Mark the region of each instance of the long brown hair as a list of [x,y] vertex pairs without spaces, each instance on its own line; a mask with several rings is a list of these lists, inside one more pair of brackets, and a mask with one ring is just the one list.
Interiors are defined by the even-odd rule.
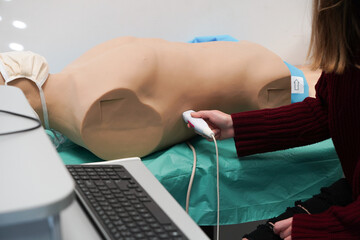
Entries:
[[360,50],[360,0],[313,0],[313,9],[312,32],[308,56],[312,61],[312,65],[313,69],[320,68],[326,72],[333,72],[341,74],[347,67],[360,64],[359,58]]

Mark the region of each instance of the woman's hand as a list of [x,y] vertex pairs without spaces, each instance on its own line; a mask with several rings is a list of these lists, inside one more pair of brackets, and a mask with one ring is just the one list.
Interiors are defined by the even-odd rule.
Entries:
[[[211,129],[214,133],[216,139],[220,140],[234,137],[233,121],[232,120],[231,115],[222,112],[217,110],[206,110],[204,111],[200,111],[191,113],[191,116],[195,118],[201,118],[206,121]],[[189,124],[188,127],[190,127]]]
[[280,236],[280,238],[284,239],[285,240],[291,240],[292,224],[293,219],[292,217],[284,220],[279,221],[274,224],[274,228],[273,229],[274,233]]

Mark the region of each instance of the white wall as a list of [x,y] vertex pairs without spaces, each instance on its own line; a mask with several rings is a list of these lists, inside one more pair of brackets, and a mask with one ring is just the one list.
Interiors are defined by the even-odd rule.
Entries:
[[[0,52],[10,51],[8,46],[11,41],[22,44],[26,50],[30,50],[45,56],[50,65],[50,73],[58,72],[69,63],[94,45],[119,36],[131,36],[161,38],[173,41],[188,41],[197,36],[227,34],[239,39],[244,39],[259,43],[275,52],[285,60],[293,64],[300,64],[304,63],[309,41],[310,25],[311,0],[0,0]],[[18,29],[11,25],[14,20],[19,20],[28,24],[26,29]]]

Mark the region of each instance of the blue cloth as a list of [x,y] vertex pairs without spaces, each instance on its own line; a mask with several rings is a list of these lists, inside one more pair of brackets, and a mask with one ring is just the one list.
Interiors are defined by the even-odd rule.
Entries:
[[191,43],[199,43],[204,42],[221,41],[229,41],[238,42],[238,40],[228,35],[217,35],[215,36],[202,36],[196,37],[192,40],[188,42]]
[[302,71],[299,69],[284,61],[284,62],[288,67],[290,71],[292,79],[291,80],[292,87],[291,88],[291,103],[304,101],[305,98],[309,96],[309,87],[305,77]]

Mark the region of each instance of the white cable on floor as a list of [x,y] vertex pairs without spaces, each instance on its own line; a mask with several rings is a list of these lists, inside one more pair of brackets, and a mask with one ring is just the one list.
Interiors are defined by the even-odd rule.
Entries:
[[[216,171],[217,179],[217,216],[216,235],[216,239],[219,240],[219,236],[220,228],[219,230],[220,210],[220,201],[219,172],[219,163],[218,148],[216,140],[213,134],[212,137],[215,145],[216,155],[216,163],[217,173]],[[186,211],[188,214],[189,208],[189,204],[190,196],[192,185],[194,179],[196,168],[196,162],[197,162],[195,149],[188,141],[187,144],[189,146],[193,153],[193,158],[194,158],[192,171],[191,176],[189,182],[187,194],[186,199]]]

